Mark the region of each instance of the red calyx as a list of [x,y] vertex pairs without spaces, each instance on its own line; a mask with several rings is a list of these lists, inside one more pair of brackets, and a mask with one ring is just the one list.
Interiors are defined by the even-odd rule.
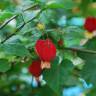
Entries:
[[84,27],[88,32],[92,32],[96,30],[96,18],[92,17],[87,17],[89,18],[86,18],[85,22]]
[[41,65],[41,61],[39,60],[34,60],[30,66],[29,67],[29,72],[35,77],[39,77],[40,76],[42,72]]
[[61,38],[58,42],[59,46],[63,46],[63,40]]
[[38,56],[39,56],[42,61],[46,61],[49,62],[55,58],[56,56],[56,47],[55,46],[50,39],[45,39],[47,40],[37,40],[35,47],[36,52]]

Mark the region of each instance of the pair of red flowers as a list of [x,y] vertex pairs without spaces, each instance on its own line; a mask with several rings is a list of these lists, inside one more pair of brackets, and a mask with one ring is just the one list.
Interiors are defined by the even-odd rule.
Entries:
[[[41,75],[42,71],[42,69],[46,68],[45,66],[47,65],[47,68],[51,68],[50,67],[50,61],[54,59],[56,55],[56,47],[55,46],[50,39],[45,39],[47,40],[37,40],[35,47],[36,54],[38,55],[40,59],[38,60],[33,61],[31,65],[29,67],[29,72],[32,73],[33,76],[38,77]],[[84,28],[89,32],[94,32],[96,29],[96,18],[94,17],[89,17],[88,18],[87,17],[85,21]],[[62,41],[60,39],[58,43],[58,44],[62,45]]]
[[84,27],[88,32],[92,32],[92,34],[95,30],[96,32],[96,18],[94,17],[89,17],[87,18],[86,18],[85,22]]
[[37,55],[38,55],[40,59],[38,60],[34,60],[30,66],[29,67],[29,71],[34,77],[38,77],[42,74],[42,70],[45,68],[50,68],[50,62],[55,58],[56,54],[56,47],[55,46],[50,39],[45,39],[47,40],[37,40],[35,47],[35,51]]

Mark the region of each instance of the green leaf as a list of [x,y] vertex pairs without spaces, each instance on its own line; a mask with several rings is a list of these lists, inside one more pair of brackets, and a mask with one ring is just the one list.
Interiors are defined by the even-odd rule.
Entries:
[[68,9],[72,9],[76,4],[71,0],[67,0],[61,1],[63,0],[59,1],[58,0],[56,1],[49,1],[46,6],[48,8],[54,9],[61,8],[65,10]]
[[28,50],[21,44],[11,43],[6,44],[8,43],[4,44],[3,43],[0,47],[0,53],[4,52],[5,55],[7,56],[7,55],[20,56],[30,56],[30,54]]
[[55,2],[51,2],[53,3],[47,4],[47,8],[55,9],[58,8],[64,8],[64,4],[59,3]]
[[[32,96],[45,96],[45,95],[46,94],[46,96],[53,96],[57,96],[51,88],[47,85],[41,87],[40,88],[36,88],[32,89]],[[48,93],[47,95],[46,93]]]
[[95,96],[96,94],[96,87],[94,88],[92,88],[87,94],[87,96]]
[[9,62],[5,59],[0,59],[0,72],[5,72],[9,70],[11,66]]
[[84,39],[84,30],[83,30],[76,26],[67,26],[67,27],[63,29],[64,34],[64,38],[63,36],[64,40],[65,46],[70,47],[75,47],[76,46],[77,47],[78,46],[79,48],[81,40],[82,39]]
[[[81,77],[85,79],[87,82],[92,83],[96,86],[96,54],[86,53],[82,52],[78,52],[78,56],[82,58],[85,62],[85,64],[82,70],[81,71]],[[96,50],[96,38],[92,38],[94,39],[89,40],[84,47],[85,49]]]
[[96,38],[93,38],[89,40],[84,46],[85,49],[94,50],[96,50]]
[[59,96],[63,95],[62,94],[62,90],[63,86],[72,86],[76,84],[76,79],[73,75],[72,72],[74,67],[73,66],[72,62],[71,62],[68,60],[63,60],[59,65],[59,58],[55,58],[57,59],[53,61],[55,62],[52,62],[52,64],[51,69],[47,70],[44,71],[44,78],[46,81],[48,85],[49,87],[50,85],[50,89],[51,87],[53,91]]
[[1,11],[0,14],[0,22],[2,22],[7,19],[13,16],[13,13],[8,11]]
[[85,53],[81,52],[78,52],[79,57],[81,57],[85,62],[85,64],[81,72],[81,77],[85,79],[87,82],[92,83],[96,85],[96,70],[95,72],[96,68],[96,55],[94,54]]

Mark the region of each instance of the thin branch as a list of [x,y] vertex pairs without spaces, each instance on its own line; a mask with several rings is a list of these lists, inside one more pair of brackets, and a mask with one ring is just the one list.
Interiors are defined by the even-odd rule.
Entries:
[[96,54],[96,51],[90,50],[85,49],[73,48],[64,47],[64,50],[69,50],[82,52],[86,53],[95,54]]
[[24,23],[19,27],[17,28],[16,32],[17,32],[22,29],[25,25],[37,18],[45,9],[45,8],[41,10],[40,9],[40,13],[39,11],[36,16]]
[[2,44],[13,36],[18,32],[28,23],[32,21],[38,17],[45,9],[41,9],[40,12],[38,12],[36,16],[35,16],[31,19],[26,22],[25,22],[18,27],[14,33],[9,36],[4,40],[0,43]]
[[16,33],[22,29],[25,25],[27,23],[23,22],[23,24],[22,24],[16,29],[15,33]]
[[6,26],[9,22],[18,17],[18,15],[15,15],[12,17],[1,25],[0,28],[0,30]]
[[24,11],[26,11],[34,8],[37,7],[38,3],[35,4],[23,10]]
[[39,13],[34,17],[25,23],[28,23],[37,18],[46,8],[44,8],[39,11],[41,12],[37,12]]
[[16,34],[14,33],[12,34],[2,41],[1,44],[2,44],[10,38]]
[[[8,23],[19,16],[20,15],[15,15],[9,19],[0,26],[0,30],[5,27]],[[35,4],[23,10],[24,11],[26,11],[37,6],[39,4]]]

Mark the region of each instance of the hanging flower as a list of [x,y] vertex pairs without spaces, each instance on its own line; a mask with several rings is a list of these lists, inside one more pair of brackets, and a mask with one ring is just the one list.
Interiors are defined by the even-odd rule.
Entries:
[[94,30],[95,32],[96,28],[96,18],[92,17],[87,17],[89,18],[86,18],[85,22],[84,27],[88,32],[92,32],[92,34]]
[[40,58],[42,61],[46,61],[49,62],[53,60],[56,56],[56,48],[52,41],[49,39],[45,39],[47,40],[39,40],[37,41],[35,46],[35,50],[37,54]]
[[29,72],[35,77],[39,77],[42,73],[41,64],[41,60],[34,60],[30,66],[29,67]]

